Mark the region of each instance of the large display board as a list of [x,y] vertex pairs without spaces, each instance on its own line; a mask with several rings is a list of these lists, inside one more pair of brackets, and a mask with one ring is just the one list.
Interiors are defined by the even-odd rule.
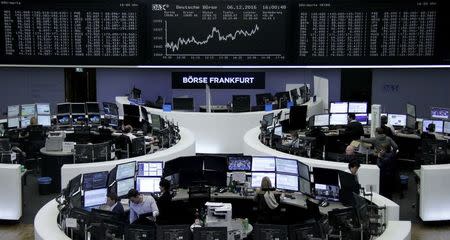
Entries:
[[440,65],[450,65],[450,38],[445,31],[450,28],[449,3],[443,0],[273,0],[165,0],[116,0],[112,1],[60,0],[53,1],[8,0],[0,2],[0,64],[101,65],[259,65]]

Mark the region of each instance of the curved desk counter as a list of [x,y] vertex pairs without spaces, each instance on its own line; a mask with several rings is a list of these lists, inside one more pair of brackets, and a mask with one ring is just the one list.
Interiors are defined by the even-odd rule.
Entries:
[[424,221],[433,221],[450,220],[450,192],[447,188],[446,184],[450,183],[450,164],[441,164],[437,165],[422,165],[420,170],[417,173],[420,180],[417,190],[419,195],[418,199],[420,203],[415,207],[419,209],[419,216]]
[[154,160],[161,161],[165,161],[177,158],[183,156],[192,156],[196,154],[195,141],[193,133],[189,130],[180,126],[180,141],[172,147],[162,150],[158,151],[154,153],[132,158],[126,159],[92,163],[72,164],[66,164],[62,166],[61,171],[61,187],[64,188],[70,180],[80,174],[92,172],[105,171],[109,171],[114,168],[118,164],[123,163],[131,161],[149,161]]
[[0,220],[19,220],[22,215],[22,180],[21,165],[15,164],[0,164],[0,210]]
[[[245,155],[260,156],[274,156],[288,158],[292,159],[296,159],[306,164],[311,167],[316,167],[325,168],[336,169],[344,171],[348,169],[348,164],[344,163],[321,160],[302,157],[289,154],[278,151],[267,146],[260,142],[259,138],[260,128],[253,128],[247,132],[244,136],[244,141],[243,152]],[[378,166],[374,165],[369,165],[363,164],[360,168],[358,174],[358,178],[361,186],[367,189],[368,185],[372,186],[372,192],[379,192],[379,182],[380,172]]]
[[[287,109],[275,110],[268,112],[263,111],[235,113],[216,113],[194,112],[182,112],[176,111],[168,112],[164,112],[160,109],[150,108],[146,107],[147,111],[151,114],[157,114],[164,118],[178,122],[179,125],[187,128],[194,132],[196,141],[196,146],[197,152],[204,153],[239,153],[243,151],[242,135],[249,130],[259,125],[263,115],[272,112],[276,115],[279,111],[283,111],[282,117],[284,120],[284,114],[290,111]],[[317,98],[316,102],[307,102],[308,109],[307,113],[308,117],[323,112],[323,99]],[[119,109],[119,113],[123,113],[123,104],[130,104],[127,97],[116,97],[116,102]]]

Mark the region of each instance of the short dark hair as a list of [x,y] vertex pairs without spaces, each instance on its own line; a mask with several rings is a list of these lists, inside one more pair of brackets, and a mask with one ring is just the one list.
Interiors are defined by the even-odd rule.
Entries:
[[388,123],[388,117],[384,115],[382,115],[381,118],[381,124],[384,125]]
[[360,163],[358,161],[352,160],[354,161],[350,161],[348,165],[349,170],[350,169],[355,167],[360,168]]
[[348,113],[348,118],[352,119],[352,120],[356,119],[356,115],[353,113]]
[[140,195],[138,191],[135,189],[130,189],[127,195],[128,197],[129,198],[134,197],[138,197]]
[[376,133],[379,134],[385,134],[385,132],[383,128],[379,127],[377,128],[376,129]]
[[427,127],[426,129],[430,132],[434,132],[435,130],[435,124],[434,123],[430,123]]
[[119,199],[116,193],[110,192],[107,194],[107,197],[114,201],[115,202],[117,202]]
[[170,181],[169,181],[165,179],[161,179],[160,183],[159,181],[159,186],[164,188],[166,190],[170,190]]
[[132,132],[133,129],[131,125],[128,125],[124,126],[123,132],[126,133],[128,133]]

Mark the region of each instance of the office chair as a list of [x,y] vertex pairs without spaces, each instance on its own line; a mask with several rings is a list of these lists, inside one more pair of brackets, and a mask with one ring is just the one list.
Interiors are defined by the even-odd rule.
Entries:
[[12,160],[12,153],[11,146],[10,142],[8,138],[0,138],[0,163],[3,163],[8,164],[12,163],[11,158]]
[[447,152],[446,141],[439,140],[433,139],[428,139],[426,138],[421,140],[421,164],[432,164],[445,163],[447,160]]
[[122,159],[129,158],[130,156],[130,151],[131,141],[129,137],[125,135],[121,135],[115,139],[116,153],[118,159]]
[[31,170],[35,170],[39,172],[39,162],[41,158],[41,156],[40,149],[44,147],[45,145],[46,138],[46,134],[44,129],[42,125],[33,125],[35,126],[30,126],[29,134],[27,140],[27,144],[25,144],[24,149],[25,147],[26,158],[24,164],[26,169]]
[[74,158],[74,163],[88,163],[93,162],[93,155],[94,157],[93,149],[93,145],[91,144],[76,144],[74,149],[75,151],[73,156]]
[[94,144],[93,147],[93,161],[95,162],[108,161],[110,157],[110,154],[108,150],[110,148],[109,143],[110,142],[104,142],[106,143]]
[[143,137],[139,137],[134,139],[131,141],[131,157],[141,156],[146,154],[145,138]]

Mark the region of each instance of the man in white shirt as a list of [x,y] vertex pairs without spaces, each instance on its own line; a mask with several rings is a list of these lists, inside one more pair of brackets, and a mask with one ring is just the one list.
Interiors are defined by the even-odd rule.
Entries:
[[135,223],[142,224],[153,223],[155,219],[159,214],[159,210],[155,200],[152,196],[140,194],[137,190],[131,189],[128,193],[128,197],[130,201],[130,214],[129,221],[130,219],[130,224]]
[[125,127],[124,125],[123,133],[124,135],[129,137],[130,141],[133,141],[133,139],[138,138],[133,134],[132,133],[133,129],[131,125],[126,125]]

